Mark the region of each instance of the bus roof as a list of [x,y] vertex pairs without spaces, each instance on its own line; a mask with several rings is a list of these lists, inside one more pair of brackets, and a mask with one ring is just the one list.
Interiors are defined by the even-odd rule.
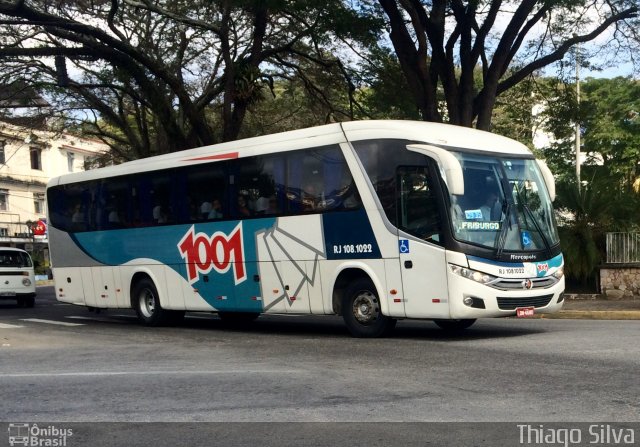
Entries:
[[52,186],[134,173],[202,163],[218,160],[230,159],[339,143],[372,139],[401,139],[422,142],[439,146],[516,155],[531,155],[529,149],[524,145],[509,138],[470,128],[430,122],[391,120],[368,120],[337,123],[239,140],[191,149],[128,162],[114,166],[68,174],[51,179],[48,186]]

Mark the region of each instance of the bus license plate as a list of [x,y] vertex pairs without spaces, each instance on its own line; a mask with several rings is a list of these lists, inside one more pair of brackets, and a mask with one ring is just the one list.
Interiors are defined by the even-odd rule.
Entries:
[[523,307],[519,308],[516,308],[516,317],[521,318],[525,318],[534,316],[535,311],[535,307]]

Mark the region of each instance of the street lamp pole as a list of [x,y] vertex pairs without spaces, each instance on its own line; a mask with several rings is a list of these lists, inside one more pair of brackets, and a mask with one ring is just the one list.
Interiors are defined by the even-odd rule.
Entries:
[[576,175],[578,191],[580,191],[581,187],[581,164],[580,160],[581,150],[580,119],[580,86],[579,63],[579,49],[580,51],[579,44],[576,47],[576,89],[577,109],[576,113],[575,136],[575,149],[576,157],[575,161],[576,167]]

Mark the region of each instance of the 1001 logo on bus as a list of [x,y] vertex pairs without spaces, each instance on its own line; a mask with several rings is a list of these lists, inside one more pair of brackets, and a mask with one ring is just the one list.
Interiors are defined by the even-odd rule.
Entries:
[[201,232],[196,233],[193,225],[178,244],[178,248],[187,265],[187,274],[190,285],[198,280],[200,274],[206,274],[213,270],[221,274],[228,272],[232,267],[236,286],[247,278],[244,263],[242,226],[240,222],[229,235],[219,231],[210,236]]

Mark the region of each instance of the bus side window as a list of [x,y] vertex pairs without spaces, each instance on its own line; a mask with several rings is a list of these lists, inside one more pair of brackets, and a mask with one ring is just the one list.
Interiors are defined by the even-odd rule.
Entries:
[[439,211],[437,200],[433,188],[433,181],[426,166],[410,166],[408,167],[399,167],[397,171],[397,195],[399,215],[398,220],[398,227],[408,233],[433,243],[440,243],[442,239],[442,221]]
[[328,146],[291,153],[288,158],[288,180],[287,195],[291,212],[295,213],[324,212],[339,209],[350,209],[357,208],[360,203],[355,186],[342,152],[339,146]]
[[49,194],[48,201],[50,208],[50,214],[53,226],[69,232],[79,232],[93,229],[92,225],[94,221],[95,208],[93,204],[96,182],[84,182],[71,185],[63,185],[56,187],[50,189]]
[[250,157],[239,159],[235,167],[234,183],[236,196],[232,209],[233,213],[237,218],[282,215],[282,210],[279,199],[284,191],[285,165],[286,156],[282,154],[275,154],[271,155]]
[[[185,210],[185,221],[189,220],[208,220],[228,218],[229,200],[228,176],[227,172],[228,168],[228,163],[224,162],[216,162],[190,167],[186,172],[186,191],[184,195],[188,198],[187,204],[188,210]],[[220,205],[215,204],[216,200]]]

